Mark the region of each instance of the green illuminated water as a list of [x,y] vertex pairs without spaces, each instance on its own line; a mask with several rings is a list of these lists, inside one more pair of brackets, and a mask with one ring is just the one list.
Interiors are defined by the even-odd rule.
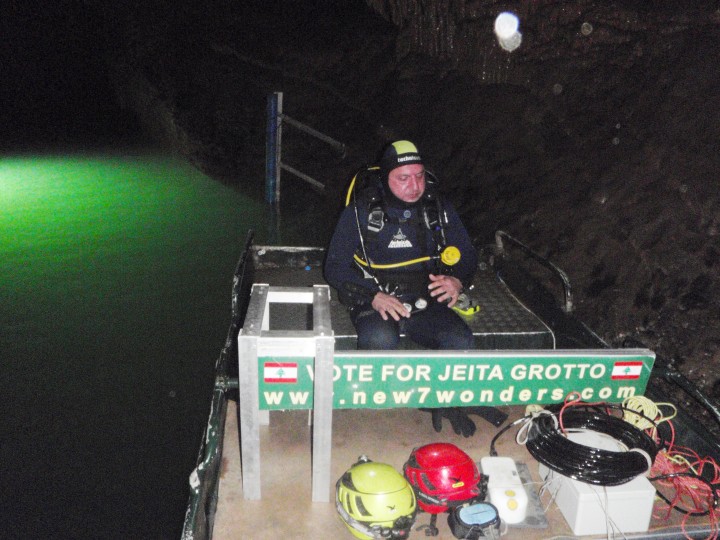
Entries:
[[264,242],[266,208],[232,189],[208,178],[180,160],[148,155],[129,157],[4,157],[0,162],[0,384],[4,404],[0,448],[4,537],[91,538],[179,538],[188,493],[187,478],[195,459],[208,410],[214,365],[229,323],[231,277],[248,229],[256,228],[258,242]]

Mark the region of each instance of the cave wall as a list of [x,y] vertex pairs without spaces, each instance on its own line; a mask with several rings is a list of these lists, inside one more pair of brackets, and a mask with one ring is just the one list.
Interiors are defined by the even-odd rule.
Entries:
[[[720,16],[715,5],[685,2],[497,1],[358,0],[340,5],[329,0],[302,2],[258,1],[219,5],[210,12],[199,2],[184,0],[180,12],[154,6],[126,16],[126,36],[112,63],[142,77],[123,75],[116,83],[136,111],[156,108],[161,132],[179,138],[177,146],[210,173],[240,183],[261,179],[264,160],[264,101],[268,92],[284,90],[286,112],[349,146],[346,160],[326,155],[287,134],[283,136],[287,160],[328,183],[324,199],[297,198],[307,220],[300,227],[326,226],[314,238],[324,238],[332,221],[316,219],[337,208],[349,175],[389,139],[408,137],[416,140],[477,239],[490,242],[496,228],[506,229],[566,270],[574,283],[578,315],[611,344],[620,345],[628,338],[639,339],[666,359],[676,361],[688,376],[719,396],[720,314],[718,180],[720,169],[719,72]],[[520,15],[523,44],[511,54],[496,45],[491,26],[498,11],[510,9]]]
[[[719,139],[720,59],[715,45],[719,36],[720,11],[714,5],[694,3],[559,1],[498,2],[367,0],[370,6],[398,27],[396,59],[400,67],[416,56],[433,58],[440,83],[424,90],[417,131],[423,146],[431,149],[444,174],[452,178],[454,195],[477,236],[505,227],[568,270],[579,293],[578,313],[609,342],[619,346],[630,337],[644,342],[666,360],[675,361],[690,378],[720,397],[717,368],[720,357],[720,286],[718,267],[720,212],[718,208]],[[499,47],[491,31],[495,14],[508,9],[520,16],[523,41],[519,49],[509,54]]]

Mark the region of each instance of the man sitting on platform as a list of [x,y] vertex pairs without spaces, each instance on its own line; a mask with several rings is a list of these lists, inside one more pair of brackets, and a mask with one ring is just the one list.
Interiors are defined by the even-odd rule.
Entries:
[[[431,349],[466,350],[474,348],[474,336],[464,320],[452,309],[465,286],[470,286],[477,264],[477,255],[470,238],[455,209],[439,192],[434,177],[426,170],[416,146],[408,141],[396,141],[385,148],[378,166],[357,175],[351,187],[354,200],[343,211],[336,226],[327,254],[324,271],[327,282],[337,290],[341,301],[348,307],[351,320],[357,332],[359,349],[378,350],[397,349],[402,333],[421,346]],[[467,416],[472,413],[488,416],[489,409],[475,407],[432,409],[434,429],[440,430],[442,417],[449,418],[455,431],[469,437],[475,430],[475,425]]]

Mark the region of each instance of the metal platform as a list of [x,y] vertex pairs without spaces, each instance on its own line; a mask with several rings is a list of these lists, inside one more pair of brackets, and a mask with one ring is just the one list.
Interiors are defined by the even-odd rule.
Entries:
[[[481,267],[471,290],[485,307],[467,319],[479,346],[465,351],[431,351],[407,346],[395,351],[359,351],[356,347],[356,336],[344,306],[333,300],[330,287],[322,280],[322,251],[311,248],[274,248],[257,246],[249,276],[253,283],[242,330],[238,336],[239,385],[244,497],[257,500],[261,499],[260,427],[268,422],[270,410],[307,409],[313,410],[313,446],[312,501],[328,502],[333,409],[354,408],[389,409],[397,407],[426,408],[506,405],[555,402],[574,391],[586,399],[594,397],[615,400],[643,391],[655,356],[647,350],[556,350],[551,330],[517,300],[487,267]],[[618,366],[630,363],[641,370],[625,385],[610,377]]]
[[[484,350],[503,349],[555,349],[555,339],[551,330],[512,294],[505,285],[496,278],[492,268],[480,264],[471,288],[471,295],[480,304],[480,310],[475,314],[463,317],[472,330],[475,337],[476,349]],[[277,286],[309,286],[325,282],[322,275],[322,250],[299,249],[291,267],[287,266],[287,260],[281,261],[273,255],[272,248],[260,248],[255,252],[254,263],[255,271],[254,282]],[[330,310],[332,325],[336,342],[336,350],[356,350],[357,336],[346,309],[338,300],[336,294],[331,294]],[[288,304],[274,307],[270,314],[272,327],[287,330],[307,330],[311,328],[311,310],[307,305]],[[406,348],[414,348],[410,342],[405,342]]]
[[[355,351],[356,335],[345,309],[333,296],[322,278],[323,250],[315,248],[270,248],[255,246],[249,260],[238,266],[234,289],[248,293],[250,300],[238,340],[240,409],[224,397],[225,378],[219,377],[213,400],[203,458],[189,479],[198,496],[191,498],[187,519],[189,538],[351,538],[334,509],[332,485],[362,454],[400,469],[414,447],[436,441],[453,442],[478,461],[487,454],[496,429],[477,416],[478,432],[468,440],[454,433],[446,421],[441,433],[434,432],[429,414],[420,407],[441,407],[450,402],[444,399],[454,393],[453,407],[478,403],[497,407],[512,420],[525,414],[525,404],[558,399],[576,390],[587,399],[598,397],[618,400],[629,390],[643,392],[655,355],[648,350],[562,349],[549,328],[511,293],[490,267],[480,266],[471,292],[482,308],[468,320],[479,350],[450,355],[448,351]],[[537,499],[536,512],[502,535],[510,539],[573,538],[572,531],[550,497],[538,495],[541,484],[537,464],[511,432],[497,441],[498,455],[512,457],[526,474],[521,478],[529,497]],[[623,538],[673,538],[682,536],[681,518],[674,514],[669,521],[654,516],[649,533],[621,534]],[[642,378],[634,384],[610,380],[618,364],[628,360],[643,365]],[[706,518],[687,524],[687,531],[708,532]],[[453,538],[442,515],[437,540]],[[428,522],[428,514],[419,513],[416,528]],[[233,310],[241,321],[243,309],[234,299]],[[206,481],[214,470],[215,483]],[[655,501],[658,516],[663,505]],[[417,528],[411,536],[423,537]]]

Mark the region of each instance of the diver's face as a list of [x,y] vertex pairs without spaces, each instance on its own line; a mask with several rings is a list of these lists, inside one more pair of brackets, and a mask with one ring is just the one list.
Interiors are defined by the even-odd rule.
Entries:
[[418,201],[422,196],[425,190],[425,170],[423,165],[419,164],[411,164],[398,167],[389,172],[388,179],[388,185],[392,193],[400,200],[407,203],[413,203]]

